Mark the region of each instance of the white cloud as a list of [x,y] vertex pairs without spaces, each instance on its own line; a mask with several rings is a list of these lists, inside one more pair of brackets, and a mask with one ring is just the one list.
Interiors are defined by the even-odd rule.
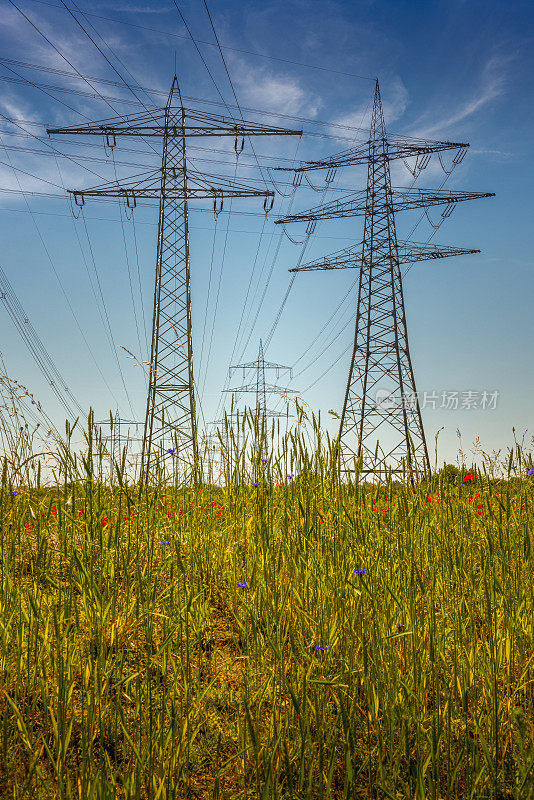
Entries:
[[[409,93],[402,80],[397,76],[380,87],[381,97],[386,125],[388,126],[403,115],[409,102]],[[369,99],[366,105],[361,105],[356,109],[334,119],[331,129],[332,135],[341,134],[345,137],[352,134],[349,130],[344,132],[337,126],[345,126],[354,131],[354,136],[358,137],[358,129],[361,129],[363,137],[367,138],[370,124],[373,105],[374,89],[374,84],[369,93]]]
[[[494,56],[487,61],[481,74],[478,91],[469,99],[453,110],[449,109],[439,114],[434,111],[425,113],[419,120],[415,127],[414,135],[424,137],[434,136],[468,119],[480,111],[503,94],[507,83],[507,65],[511,58]],[[425,122],[429,117],[432,112],[432,123]],[[437,122],[433,121],[437,118]]]
[[232,71],[238,97],[242,105],[251,105],[257,108],[289,115],[301,115],[312,118],[316,116],[321,104],[320,99],[304,89],[297,79],[289,76],[274,72],[267,67],[252,67],[243,60],[233,58],[234,65]]

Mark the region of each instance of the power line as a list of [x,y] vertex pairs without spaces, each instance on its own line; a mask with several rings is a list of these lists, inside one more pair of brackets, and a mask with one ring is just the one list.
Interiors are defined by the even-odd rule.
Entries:
[[[374,81],[374,78],[353,73],[301,62],[289,59],[282,58],[257,52],[224,45],[223,49],[229,51],[236,52],[278,62],[331,73],[347,77],[356,78],[369,81]],[[154,28],[129,22],[125,20],[101,15],[91,12],[85,11],[85,15],[139,29],[146,30],[171,37],[188,41],[188,37],[168,31]],[[31,0],[40,4],[59,9],[59,6],[42,0]],[[200,44],[204,44],[211,47],[216,47],[213,43],[208,41],[198,40]]]

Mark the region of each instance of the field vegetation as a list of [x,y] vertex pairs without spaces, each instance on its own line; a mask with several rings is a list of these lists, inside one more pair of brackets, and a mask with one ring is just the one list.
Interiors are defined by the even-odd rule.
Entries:
[[515,445],[500,478],[488,465],[449,467],[410,482],[390,479],[379,485],[341,476],[334,442],[322,437],[318,421],[308,420],[312,438],[294,430],[273,446],[270,433],[254,450],[254,422],[247,419],[249,441],[239,451],[229,432],[221,437],[227,479],[216,481],[206,467],[202,479],[185,482],[161,471],[149,488],[127,478],[126,457],[116,464],[113,482],[109,481],[105,443],[89,434],[83,454],[73,452],[70,429],[56,448],[53,476],[45,481],[30,440],[19,439],[4,459],[0,497],[0,798],[151,798],[370,798],[451,800],[458,798],[534,798],[534,477],[532,461]]

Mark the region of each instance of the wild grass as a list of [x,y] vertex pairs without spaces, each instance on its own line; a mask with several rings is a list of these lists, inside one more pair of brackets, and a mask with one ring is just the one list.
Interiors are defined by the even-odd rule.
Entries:
[[502,798],[534,797],[534,546],[532,465],[518,448],[511,451],[507,474],[500,480],[476,469],[476,479],[463,485],[450,469],[406,483],[390,480],[380,485],[341,480],[331,441],[321,441],[317,426],[313,448],[297,433],[284,438],[276,456],[267,443],[255,453],[271,452],[265,464],[244,449],[226,457],[227,481],[180,484],[178,480],[143,487],[127,480],[124,460],[117,465],[114,484],[104,479],[105,450],[89,436],[85,453],[74,455],[67,438],[57,449],[54,485],[42,485],[42,474],[28,454],[4,459],[0,497],[1,549],[0,614],[0,796],[4,798],[376,798]]

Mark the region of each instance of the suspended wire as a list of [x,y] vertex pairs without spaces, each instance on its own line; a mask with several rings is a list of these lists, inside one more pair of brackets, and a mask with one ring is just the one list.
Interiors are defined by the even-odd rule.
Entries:
[[[91,99],[106,101],[108,105],[113,102],[138,107],[138,102],[132,99],[106,95],[96,92],[90,92],[75,88],[37,83],[21,76],[17,78],[11,78],[10,76],[0,75],[0,81],[22,85],[30,85],[46,94],[53,91]],[[281,112],[270,112],[266,110],[241,106],[242,110],[251,113],[302,123],[325,126],[329,128],[337,128],[350,131],[361,130],[351,126],[342,125],[338,123],[315,119],[310,119],[302,116],[285,114]],[[353,137],[344,136],[338,133],[329,134],[311,130],[305,130],[304,133],[309,137],[341,141],[354,141]],[[183,100],[215,106],[223,106],[231,113],[237,106],[213,100],[208,100],[194,96],[182,95]],[[92,76],[88,79],[95,82],[106,83],[110,82]],[[145,91],[165,95],[169,93],[154,89],[146,89]],[[64,72],[66,76],[76,77],[74,73]],[[64,102],[50,94],[50,97],[60,103]],[[80,115],[81,112],[71,109]],[[123,87],[116,81],[117,86]],[[38,69],[45,69],[41,67],[34,67]],[[0,63],[4,61],[0,57]]]
[[[71,0],[72,4],[108,49],[113,56],[125,71],[128,76],[133,80],[136,85],[135,88],[139,89],[143,92],[150,102],[153,102],[149,90],[139,85],[136,79],[129,70],[125,63],[113,49],[102,35],[87,18],[87,14],[78,6],[74,0]],[[129,90],[143,107],[146,108],[132,87],[124,79],[100,49],[96,43],[83,28],[73,14],[69,11],[71,15],[89,37],[93,43],[99,50],[108,63],[118,76],[121,82],[126,85]],[[60,0],[65,7],[63,0]]]
[[230,359],[230,365],[232,362],[234,357],[238,339],[240,333],[244,315],[252,283],[263,238],[265,226],[267,219],[267,214],[264,217],[253,264],[251,271],[246,294],[242,309],[237,331]]
[[[377,78],[374,78],[353,73],[305,63],[252,51],[246,50],[224,45],[222,49],[226,50],[254,56],[261,58],[280,62],[345,76],[374,82]],[[118,19],[97,14],[93,12],[86,11],[85,14],[92,17],[125,25],[131,27],[146,30],[171,37],[188,41],[188,37],[167,30],[163,30],[126,21],[125,19]],[[31,1],[54,8],[60,8],[55,4],[51,3],[44,0],[33,0]],[[199,40],[199,43],[213,47],[217,46],[211,42]]]
[[[33,211],[34,216],[48,216],[62,218],[73,218],[71,210],[67,213],[39,211]],[[87,221],[98,221],[119,224],[120,220],[108,217],[97,217],[86,215]],[[24,208],[0,207],[0,213],[20,213],[27,214],[28,210]],[[257,231],[251,230],[229,228],[230,233],[244,234],[258,236]],[[213,232],[213,226],[189,226],[189,230],[204,231]],[[351,241],[352,237],[328,236],[318,236],[315,238],[324,239],[334,239],[338,241],[343,238]],[[148,221],[141,221],[137,220],[137,225],[151,226],[153,228],[157,227],[157,223]],[[65,200],[65,195],[58,198]],[[22,194],[22,191],[16,192]],[[4,190],[0,189],[0,192]]]
[[[296,366],[304,357],[320,338],[333,321],[335,317],[355,289],[359,280],[355,280],[350,286],[346,293],[338,304],[336,308],[307,348],[303,352],[299,357],[292,365],[292,369],[294,370]],[[309,368],[314,361],[314,359],[309,365],[297,374],[302,374],[302,372]]]
[[[1,283],[0,296],[9,315],[47,382],[70,418],[75,419],[80,414],[85,417],[86,413],[69,388],[29,319],[20,302],[2,267],[0,265],[0,277]],[[75,411],[59,388],[60,386],[78,411]]]
[[[342,335],[354,318],[352,314],[347,321],[326,346],[307,366],[294,376],[294,378],[301,374],[312,366],[336,340]],[[325,325],[305,352],[309,351],[315,342],[329,325],[335,315],[355,287],[358,281],[355,281]],[[330,366],[326,371],[305,390],[306,392],[322,379],[345,354],[352,346],[351,344]],[[424,211],[412,227],[405,241],[410,240],[413,234],[421,222],[426,216]],[[446,217],[443,217],[441,222],[430,234],[424,243],[429,243]],[[441,183],[439,189],[443,188],[452,171],[446,173],[445,177]],[[413,266],[412,261],[402,275],[404,279]],[[303,353],[292,366],[294,370],[296,363],[301,360],[305,353]],[[415,176],[410,188],[412,188],[416,181]]]
[[97,284],[105,317],[111,346],[113,351],[123,386],[133,418],[135,413],[133,409],[129,393],[126,384],[120,362],[112,331],[106,304],[100,281],[93,250],[85,217],[82,207],[81,213],[81,217],[86,235],[89,250]]
[[[228,239],[230,219],[231,217],[233,197],[230,197],[229,204],[229,211],[228,215],[220,269],[219,274],[219,278],[211,328],[211,332],[208,351],[205,364],[204,378],[202,388],[202,393],[204,392],[207,376],[212,346],[217,312],[218,308],[221,285],[225,261]],[[235,183],[237,171],[237,158],[233,182]]]
[[[120,200],[118,204],[119,208],[122,236],[124,247],[125,257],[127,268],[132,306],[140,354],[144,351],[141,344],[141,338],[134,295],[133,285],[129,259],[123,215],[123,210]],[[117,172],[112,151],[112,156],[115,178],[118,186],[120,185],[117,176]]]
[[[54,423],[42,408],[40,404],[30,398],[29,403],[25,399],[25,395],[15,397],[15,388],[12,384],[18,387],[18,383],[8,377],[8,370],[2,353],[0,350],[0,360],[3,371],[3,375],[0,379],[0,385],[5,386],[11,402],[12,412],[5,406],[10,416],[22,417],[25,422],[28,417],[33,420],[37,430],[41,425],[41,420],[32,407],[34,404],[38,408],[44,420],[49,425],[49,436],[53,431],[59,439],[60,435]],[[48,441],[42,436],[40,436],[41,440],[45,443]],[[16,406],[15,398],[20,409]]]
[[[275,232],[273,228],[269,241],[255,291],[250,304],[250,309],[243,329],[243,333],[240,338],[240,333],[244,314],[249,295],[253,277],[255,272],[260,248],[262,241],[266,219],[266,216],[261,231],[253,267],[245,300],[242,311],[240,322],[233,346],[232,355],[229,363],[231,364],[233,359],[249,321],[255,300],[267,262],[268,255],[275,236]],[[226,400],[225,390],[228,388],[230,380],[229,375],[227,375],[220,397],[217,408],[216,417],[218,418]],[[244,354],[252,335],[259,313],[261,304],[258,310],[246,344],[242,351],[240,362],[243,358]],[[300,138],[298,139],[292,162],[295,163],[301,142]],[[289,204],[288,211],[291,210],[295,195],[293,192]],[[277,252],[281,246],[282,234],[281,234],[278,241]],[[274,268],[274,260],[271,269],[271,275]],[[270,275],[267,281],[269,283]],[[276,259],[277,253],[274,254]]]
[[208,312],[213,270],[215,249],[217,230],[218,214],[215,214],[211,255],[207,292],[205,308],[203,328],[201,340],[201,350],[199,362],[199,374],[201,374],[202,370],[204,346]]
[[[151,113],[134,90],[109,59],[95,40],[82,24],[77,17],[67,5],[64,0],[60,0],[61,4],[92,43],[124,85],[133,95],[140,105],[149,113]],[[98,34],[103,41],[104,41],[100,34]],[[112,53],[111,48],[106,44]]]
[[[145,335],[146,356],[146,360],[150,361],[150,343],[148,330],[143,299],[139,254],[136,229],[135,214],[132,213],[130,219],[132,226],[133,237],[136,257],[136,261],[138,285],[141,310],[143,322],[143,327]],[[147,225],[151,223],[143,223]]]
[[[2,62],[2,66],[17,76],[19,80],[17,83],[21,83],[28,84],[38,89],[55,101],[66,107],[71,111],[78,113],[86,119],[90,118],[77,111],[73,107],[51,94],[47,89],[49,87],[43,87],[26,78],[5,63],[0,59]],[[5,81],[10,80],[5,76],[0,76],[0,79]],[[12,78],[11,82],[15,82]]]
[[[16,4],[13,0],[7,0],[21,15],[31,26],[49,45],[75,72],[84,82],[88,84],[91,88],[116,114],[118,113],[114,107],[103,97],[93,85],[72,63],[53,43],[32,21]],[[69,12],[73,17],[72,12]]]
[[[216,31],[206,0],[204,0],[204,4],[212,29],[228,80],[238,109],[243,123],[245,121],[229,71],[226,63]],[[248,136],[249,143],[257,163],[262,179],[267,187],[268,185],[258,160],[252,140],[251,136]]]
[[[95,358],[85,335],[79,323],[78,318],[73,309],[60,277],[57,271],[52,258],[28,201],[26,194],[22,189],[16,171],[14,171],[15,178],[19,186],[20,192],[24,199],[26,205],[27,211],[30,215],[43,249],[47,257],[53,272],[58,283],[73,318],[87,347],[90,354],[98,368],[98,363]],[[9,154],[5,152],[9,162],[10,161]],[[3,146],[3,140],[0,136],[0,141]]]
[[352,343],[347,346],[337,358],[325,369],[323,373],[308,386],[302,391],[304,395],[329,373],[338,362],[350,351],[353,346]]

